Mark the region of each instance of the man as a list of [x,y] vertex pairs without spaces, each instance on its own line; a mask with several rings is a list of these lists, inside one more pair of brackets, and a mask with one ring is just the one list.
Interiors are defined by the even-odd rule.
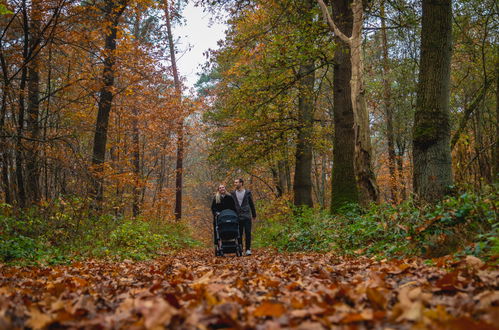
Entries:
[[244,180],[240,178],[234,181],[235,189],[236,190],[231,193],[235,201],[237,212],[239,216],[240,222],[240,235],[242,240],[244,232],[245,239],[246,256],[251,255],[251,228],[252,220],[256,220],[256,212],[252,196],[251,191],[244,189]]

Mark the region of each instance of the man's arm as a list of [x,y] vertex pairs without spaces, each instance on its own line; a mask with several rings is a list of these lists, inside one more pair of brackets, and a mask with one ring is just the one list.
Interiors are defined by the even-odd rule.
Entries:
[[256,211],[255,206],[253,200],[251,191],[248,191],[248,200],[249,204],[252,214],[253,218],[256,218]]
[[228,201],[229,206],[228,208],[236,212],[237,213],[236,205],[234,197],[232,194],[230,194],[228,195],[229,199],[228,197],[229,203]]

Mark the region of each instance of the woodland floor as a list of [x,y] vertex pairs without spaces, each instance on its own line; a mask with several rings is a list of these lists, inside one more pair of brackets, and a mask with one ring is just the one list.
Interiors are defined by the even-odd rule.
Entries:
[[96,261],[78,262],[68,266],[38,267],[15,267],[0,265],[0,329],[21,328],[103,328],[160,329],[164,327],[177,329],[246,328],[270,329],[289,328],[310,329],[336,328],[347,329],[405,329],[409,328],[438,329],[494,329],[499,323],[499,272],[496,267],[484,265],[480,260],[470,257],[457,261],[446,258],[434,260],[431,266],[419,259],[396,261],[376,260],[364,258],[347,259],[325,254],[282,254],[269,250],[260,250],[250,257],[232,257],[214,258],[211,250],[186,250],[177,254],[146,262],[112,262]]

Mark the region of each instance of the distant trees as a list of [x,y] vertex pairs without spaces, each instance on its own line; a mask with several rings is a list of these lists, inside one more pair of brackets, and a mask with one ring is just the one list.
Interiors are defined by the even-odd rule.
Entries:
[[115,214],[150,215],[159,218],[173,217],[174,208],[177,119],[189,113],[184,111],[180,114],[172,77],[165,73],[169,67],[159,58],[168,53],[167,35],[160,23],[164,11],[153,1],[129,0],[76,1],[60,0],[36,1],[7,1],[0,19],[1,114],[0,119],[0,185],[2,201],[21,207],[50,203],[54,198],[78,198],[85,203],[97,203],[104,213],[112,210]]

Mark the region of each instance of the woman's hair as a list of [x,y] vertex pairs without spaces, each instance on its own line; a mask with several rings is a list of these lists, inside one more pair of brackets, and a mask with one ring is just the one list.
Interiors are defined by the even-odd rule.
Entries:
[[219,190],[221,186],[226,187],[225,186],[221,184],[221,185],[220,184],[215,195],[215,200],[218,205],[219,203],[220,205],[222,196],[219,191]]

